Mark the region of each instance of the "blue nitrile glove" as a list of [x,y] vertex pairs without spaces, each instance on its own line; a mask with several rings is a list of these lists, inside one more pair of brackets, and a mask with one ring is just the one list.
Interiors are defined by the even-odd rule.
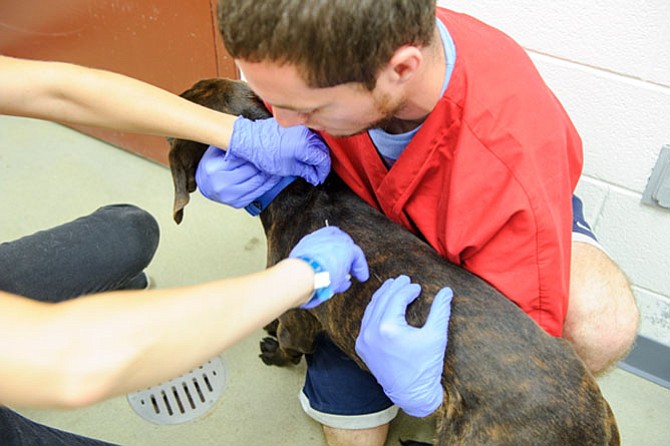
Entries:
[[365,363],[383,388],[386,395],[398,406],[411,416],[424,417],[434,412],[443,401],[443,390],[441,382],[453,293],[448,287],[442,289],[436,295],[426,322],[422,328],[416,328],[407,324],[405,316],[407,306],[420,294],[421,288],[419,284],[412,284],[407,276],[402,275],[395,279],[388,279],[374,294],[364,314],[360,332],[356,342],[356,352]]
[[300,307],[307,309],[315,307],[335,294],[346,291],[351,285],[351,275],[361,282],[368,280],[369,276],[368,266],[362,249],[356,245],[349,235],[337,227],[329,226],[317,230],[303,237],[296,245],[289,254],[289,258],[300,258],[310,264],[316,273],[324,271],[328,272],[330,276],[330,285],[326,287],[317,289],[311,299]]
[[300,176],[312,184],[317,185],[323,182],[329,173],[331,165],[329,152],[328,148],[319,136],[304,126],[281,127],[274,118],[253,121],[239,116],[234,123],[232,136],[228,148],[231,154],[249,161],[268,174],[283,176]]
[[246,206],[254,200],[272,188],[282,180],[282,176],[272,175],[260,170],[253,164],[215,147],[210,145],[200,161],[196,171],[196,183],[202,195],[211,200],[229,205],[236,208],[241,208]]

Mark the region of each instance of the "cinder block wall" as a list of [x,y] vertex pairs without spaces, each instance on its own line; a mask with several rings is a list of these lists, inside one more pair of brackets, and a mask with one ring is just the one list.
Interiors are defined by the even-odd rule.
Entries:
[[526,49],[547,82],[567,110],[583,138],[585,163],[582,178],[576,192],[584,201],[586,217],[602,244],[631,280],[642,314],[640,334],[670,346],[670,210],[642,204],[641,197],[663,145],[670,145],[670,2],[666,0],[621,0],[599,1],[571,0],[512,0],[503,2],[496,0],[440,0],[438,5],[469,14],[507,33]]

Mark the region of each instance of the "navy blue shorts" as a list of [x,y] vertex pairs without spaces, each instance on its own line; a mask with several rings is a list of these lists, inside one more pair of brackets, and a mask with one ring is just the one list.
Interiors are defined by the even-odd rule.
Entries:
[[300,396],[300,401],[305,412],[321,424],[340,429],[368,429],[389,423],[396,416],[398,409],[387,397],[373,375],[360,369],[357,364],[340,350],[325,333],[317,335],[317,344],[314,354],[306,355],[307,367],[306,381]]
[[[396,416],[398,409],[385,395],[382,388],[371,374],[360,369],[357,364],[342,352],[324,333],[317,337],[317,346],[313,355],[306,355],[307,365],[306,381],[300,396],[300,401],[306,413],[322,424],[341,429],[364,429],[376,427],[388,423]],[[578,234],[598,242],[590,227],[584,219],[582,201],[574,195],[572,199],[573,211],[573,235]]]
[[590,226],[586,221],[583,214],[583,206],[580,198],[575,195],[572,196],[573,220],[573,229],[572,227],[573,234],[575,233],[587,236],[597,242],[597,239],[592,230]]

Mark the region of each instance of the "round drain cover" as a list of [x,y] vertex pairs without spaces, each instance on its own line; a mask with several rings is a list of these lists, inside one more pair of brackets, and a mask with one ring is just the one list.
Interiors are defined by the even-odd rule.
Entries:
[[220,357],[216,357],[201,366],[165,383],[144,390],[129,394],[127,397],[130,405],[137,414],[148,421],[158,424],[177,424],[186,422],[199,417],[205,413],[217,403],[223,392],[227,379],[226,369]]

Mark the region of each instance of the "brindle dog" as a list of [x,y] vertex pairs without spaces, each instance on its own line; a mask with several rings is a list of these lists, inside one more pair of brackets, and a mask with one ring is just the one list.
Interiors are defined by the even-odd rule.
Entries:
[[[437,413],[436,445],[570,445],[620,445],[618,429],[612,412],[593,377],[566,340],[549,336],[515,305],[480,278],[444,260],[429,245],[376,211],[350,191],[333,173],[322,186],[314,187],[299,179],[290,184],[260,215],[267,237],[269,266],[284,258],[302,236],[327,224],[338,226],[352,236],[365,252],[372,276],[366,283],[354,283],[348,291],[311,310],[290,310],[279,317],[277,324],[267,327],[278,339],[266,338],[262,343],[262,359],[267,364],[283,365],[300,361],[301,354],[313,352],[315,335],[323,331],[362,368],[367,368],[353,350],[363,313],[373,293],[385,279],[405,273],[422,286],[422,295],[408,308],[406,318],[411,325],[423,326],[435,293],[445,285],[454,289],[454,297],[442,378],[444,401]],[[262,104],[242,82],[222,79],[211,79],[198,82],[181,96],[217,110],[256,119],[270,116]],[[171,140],[170,162],[175,184],[175,221],[180,222],[189,195],[195,188],[195,169],[206,147],[190,141]]]

